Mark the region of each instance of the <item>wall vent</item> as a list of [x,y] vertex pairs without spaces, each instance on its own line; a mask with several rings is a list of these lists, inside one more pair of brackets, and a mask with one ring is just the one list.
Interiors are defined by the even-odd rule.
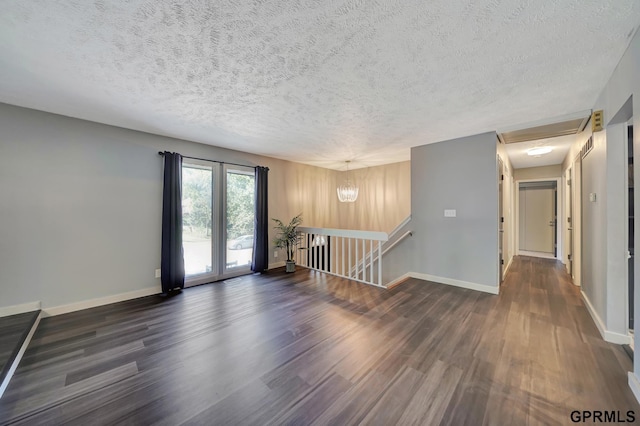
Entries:
[[584,159],[588,153],[592,150],[593,146],[593,137],[591,136],[585,143],[581,150],[581,158]]
[[553,120],[548,120],[517,126],[513,128],[500,130],[497,132],[500,142],[507,144],[546,139],[569,135],[576,134],[584,130],[591,117],[591,110],[588,110],[566,116],[557,118]]
[[599,111],[594,111],[592,115],[592,132],[597,132],[603,130],[603,110],[597,110]]

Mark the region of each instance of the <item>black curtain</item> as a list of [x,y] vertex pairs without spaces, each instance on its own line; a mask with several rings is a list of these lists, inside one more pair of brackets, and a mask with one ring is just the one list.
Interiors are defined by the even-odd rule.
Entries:
[[255,234],[253,250],[253,255],[251,269],[255,272],[261,272],[267,270],[268,266],[268,227],[269,223],[268,212],[268,199],[267,195],[268,189],[268,168],[258,166],[255,170],[255,215],[254,224]]
[[164,175],[163,198],[162,225],[161,281],[162,285],[162,292],[166,294],[174,290],[183,288],[185,275],[182,239],[182,201],[181,197],[182,183],[182,155],[164,151]]

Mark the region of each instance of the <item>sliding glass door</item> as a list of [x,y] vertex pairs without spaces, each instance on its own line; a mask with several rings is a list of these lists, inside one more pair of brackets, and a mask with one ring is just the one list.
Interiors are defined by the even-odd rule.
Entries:
[[254,234],[255,196],[255,180],[253,168],[227,165],[222,167],[217,163],[184,159],[182,173],[183,243],[186,280],[186,286],[201,284],[248,272],[251,265]]
[[226,253],[225,272],[245,270],[250,269],[253,251],[255,206],[255,178],[253,169],[242,167],[225,165],[225,221],[224,225],[226,238]]
[[186,281],[188,282],[195,277],[205,278],[217,276],[219,272],[216,261],[217,253],[215,241],[216,233],[215,221],[217,216],[216,207],[216,173],[219,167],[216,163],[197,162],[193,160],[183,161],[182,178],[183,242]]

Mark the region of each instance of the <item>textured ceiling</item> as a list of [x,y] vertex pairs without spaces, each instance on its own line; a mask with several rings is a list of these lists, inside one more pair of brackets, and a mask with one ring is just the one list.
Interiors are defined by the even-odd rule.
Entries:
[[342,160],[353,159],[356,167],[408,160],[410,147],[591,108],[624,51],[640,19],[639,0],[480,0],[474,1],[428,0],[261,0],[245,1],[77,0],[0,0],[0,101],[129,128],[328,167],[343,167]]

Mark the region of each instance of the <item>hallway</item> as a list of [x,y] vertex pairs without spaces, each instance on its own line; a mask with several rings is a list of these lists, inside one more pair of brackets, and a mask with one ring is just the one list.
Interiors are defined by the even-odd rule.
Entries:
[[[495,330],[487,330],[483,338],[493,338],[504,343],[497,359],[490,405],[499,410],[501,399],[506,399],[512,408],[503,408],[505,415],[514,408],[528,406],[529,419],[549,423],[553,420],[569,423],[568,414],[574,410],[619,410],[623,413],[632,409],[638,417],[640,410],[627,384],[627,372],[632,370],[632,362],[620,346],[603,341],[580,296],[580,289],[572,284],[564,267],[559,261],[523,256],[515,258],[503,284],[496,306],[489,314],[488,324],[494,323]],[[497,383],[510,391],[502,393]],[[521,423],[516,416],[514,424]],[[488,407],[487,413],[494,411]]]
[[43,319],[0,405],[0,424],[119,424],[124,423],[215,424],[568,424],[573,410],[633,410],[638,418],[640,409],[626,383],[631,362],[620,346],[604,343],[563,267],[554,261],[527,257],[516,257],[498,296],[412,279],[388,291],[299,268],[295,274],[284,274],[282,270],[191,288],[170,299],[153,296]]

